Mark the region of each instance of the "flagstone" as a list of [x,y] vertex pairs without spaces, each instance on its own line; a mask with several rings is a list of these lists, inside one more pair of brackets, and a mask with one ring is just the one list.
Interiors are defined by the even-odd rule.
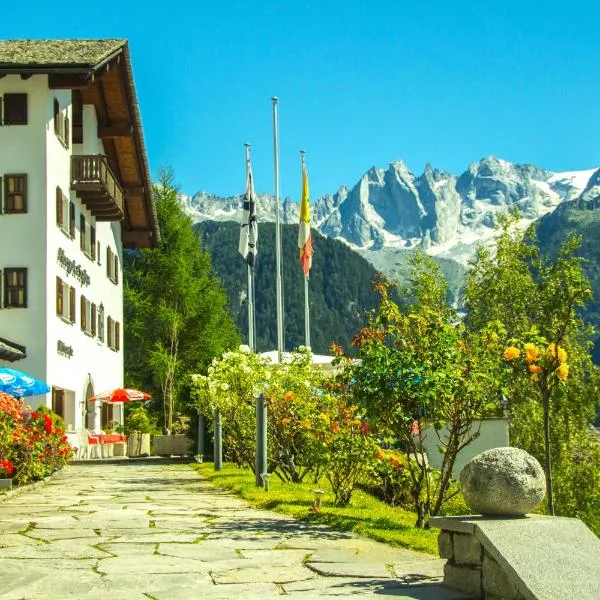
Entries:
[[160,574],[170,574],[175,575],[183,573],[198,573],[202,572],[207,573],[206,564],[201,561],[188,558],[154,555],[121,556],[110,558],[106,558],[100,561],[98,565],[98,572],[105,574],[110,574],[134,572],[141,574],[145,573]]
[[191,558],[206,562],[210,562],[239,559],[238,551],[235,548],[212,544],[208,545],[203,541],[195,544],[184,544],[162,543],[158,546],[157,552],[162,555],[185,558]]
[[155,543],[195,543],[201,536],[201,534],[195,533],[172,533],[168,532],[162,533],[153,533],[157,530],[148,528],[148,532],[141,533],[121,535],[115,532],[115,537],[110,540],[114,543]]
[[104,558],[111,555],[86,544],[76,544],[71,540],[62,540],[59,542],[53,542],[49,544],[39,541],[37,545],[25,545],[18,547],[0,548],[0,559],[8,558],[19,559],[38,559],[47,560],[52,557],[59,559],[87,559]]
[[93,529],[40,529],[34,528],[26,534],[27,538],[49,541],[66,539],[64,540],[88,539],[89,541],[96,540],[92,543],[98,543],[105,539],[101,536],[98,536]]
[[315,573],[301,565],[291,566],[276,566],[264,565],[260,567],[255,566],[244,568],[241,560],[239,565],[235,568],[219,571],[212,568],[210,572],[213,579],[217,584],[246,583],[264,583],[268,582],[277,583],[281,583],[311,579],[315,578]]

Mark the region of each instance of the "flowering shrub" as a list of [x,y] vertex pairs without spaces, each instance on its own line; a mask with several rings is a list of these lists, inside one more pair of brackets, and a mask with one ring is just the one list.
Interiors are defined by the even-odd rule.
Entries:
[[12,475],[16,484],[22,484],[45,477],[65,465],[72,456],[73,451],[66,438],[62,419],[44,407],[34,411],[28,408],[24,408],[22,402],[6,394],[0,394],[0,476]]
[[367,423],[361,420],[358,416],[357,407],[347,404],[343,397],[336,397],[330,426],[324,435],[322,455],[322,468],[327,479],[330,483],[335,496],[335,504],[339,506],[346,506],[350,501],[353,492],[358,482],[366,477],[375,455],[377,446],[375,440],[370,434],[370,429]]
[[370,469],[370,473],[372,481],[375,486],[376,494],[392,506],[407,505],[411,502],[411,492],[412,482],[409,472],[406,467],[406,458],[404,454],[393,450],[378,449],[375,454],[375,459],[372,463]]

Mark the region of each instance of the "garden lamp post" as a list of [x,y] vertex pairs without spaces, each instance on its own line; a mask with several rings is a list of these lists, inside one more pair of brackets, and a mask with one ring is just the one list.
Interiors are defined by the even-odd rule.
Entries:
[[205,446],[205,418],[203,414],[198,414],[197,431],[197,455],[203,455]]
[[256,487],[263,487],[263,481],[262,474],[267,473],[267,409],[265,402],[264,394],[260,393],[256,395],[256,429],[255,433],[256,445],[255,472],[256,482]]
[[220,471],[222,468],[222,433],[221,414],[219,408],[215,406],[214,411],[214,467],[215,471]]

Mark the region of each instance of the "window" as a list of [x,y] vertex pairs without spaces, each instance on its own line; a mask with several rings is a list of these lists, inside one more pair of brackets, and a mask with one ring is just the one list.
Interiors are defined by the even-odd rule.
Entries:
[[4,308],[27,308],[27,268],[6,268],[4,271]]
[[52,387],[52,411],[64,418],[65,418],[65,394],[64,390]]
[[97,315],[97,327],[98,339],[100,342],[104,342],[104,307],[102,303],[98,306]]
[[120,323],[114,320],[109,316],[107,319],[107,343],[110,348],[116,351],[120,351]]
[[22,174],[17,175],[10,174],[4,176],[4,213],[8,214],[23,213],[27,213],[27,176]]
[[59,102],[55,97],[54,102],[54,131],[56,135],[65,147],[69,148],[69,120],[66,114],[66,110],[61,112]]
[[92,336],[96,336],[96,305],[88,300],[83,294],[80,299],[80,308],[81,330]]
[[90,259],[95,260],[96,256],[96,232],[94,227],[87,222],[83,213],[80,217],[80,248]]
[[56,308],[57,316],[70,323],[75,323],[75,314],[76,290],[58,277],[56,279]]
[[113,283],[118,284],[119,279],[118,275],[119,269],[119,260],[118,255],[112,252],[111,248],[107,245],[107,266],[106,264],[107,272],[107,276]]
[[74,202],[70,201],[68,197],[64,195],[60,187],[56,187],[56,208],[57,224],[65,234],[72,238],[74,237],[75,227],[75,206]]
[[27,94],[23,93],[6,93],[2,98],[2,118],[1,120],[3,125],[26,125],[28,121],[27,100]]

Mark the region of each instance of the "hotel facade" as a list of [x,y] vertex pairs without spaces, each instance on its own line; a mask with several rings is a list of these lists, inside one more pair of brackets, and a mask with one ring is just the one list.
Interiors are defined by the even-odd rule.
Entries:
[[154,247],[160,238],[127,41],[123,40],[93,40],[21,41],[0,41],[0,366],[14,367],[50,384],[51,393],[29,399],[32,406],[44,403],[62,416],[71,430],[104,428],[113,421],[122,422],[122,406],[86,402],[94,394],[123,386],[123,248]]

